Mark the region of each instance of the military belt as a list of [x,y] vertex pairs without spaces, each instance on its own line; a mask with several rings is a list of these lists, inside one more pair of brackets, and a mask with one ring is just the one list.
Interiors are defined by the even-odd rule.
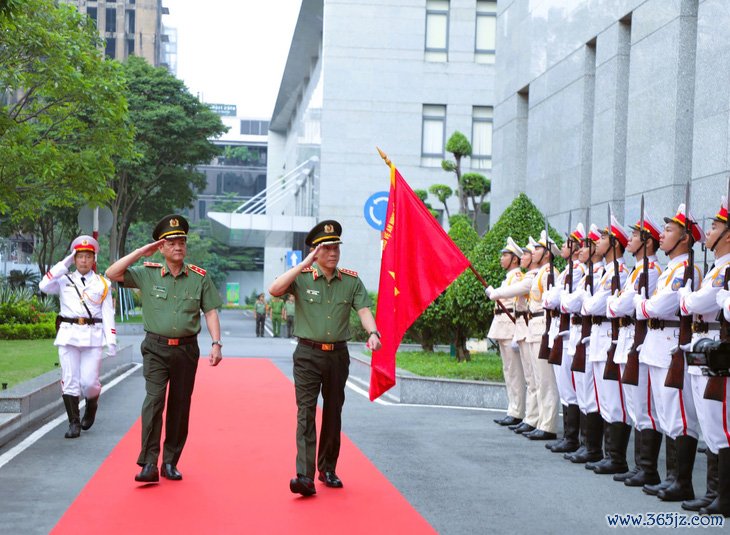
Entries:
[[96,324],[98,323],[102,323],[102,319],[98,318],[89,318],[85,317],[69,318],[58,316],[60,322],[71,323],[69,324],[88,325]]
[[178,338],[171,338],[160,335],[153,333],[147,332],[146,338],[153,341],[163,345],[173,346],[193,344],[193,343],[197,343],[197,335],[190,336]]
[[[710,323],[703,321],[696,321],[692,323],[692,333],[705,333],[709,332],[710,328]],[[716,325],[713,326],[717,329],[719,327]]]
[[579,314],[573,314],[571,317],[571,325],[579,326],[582,325],[582,316]]
[[556,309],[552,309],[551,311],[550,309],[550,315],[552,318],[556,318],[560,316],[560,310]]
[[545,312],[543,311],[540,311],[536,312],[528,312],[529,316],[529,318],[541,317],[545,315]]
[[608,320],[610,319],[605,316],[596,315],[592,315],[591,318],[591,323],[594,325],[599,325],[605,322],[610,321]]
[[330,343],[319,342],[307,339],[299,338],[299,344],[312,348],[323,351],[332,351],[347,348],[347,342],[345,341],[332,342]]
[[497,307],[495,310],[495,314],[498,315],[505,313],[506,312],[511,313],[515,312],[510,308],[506,309],[506,311],[501,308]]
[[626,327],[630,326],[634,324],[634,318],[629,316],[624,316],[619,318],[619,323],[620,327]]
[[662,320],[655,318],[650,318],[648,321],[648,327],[653,330],[661,330],[667,328],[679,328],[681,322],[674,320]]

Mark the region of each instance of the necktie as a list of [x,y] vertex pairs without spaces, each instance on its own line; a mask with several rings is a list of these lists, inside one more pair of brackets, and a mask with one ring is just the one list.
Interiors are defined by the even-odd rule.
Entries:
[[81,280],[83,286],[84,285],[85,287],[85,277],[82,276],[80,280]]

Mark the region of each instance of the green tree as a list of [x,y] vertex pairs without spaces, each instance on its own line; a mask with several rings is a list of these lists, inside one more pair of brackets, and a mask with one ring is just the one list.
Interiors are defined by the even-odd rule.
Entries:
[[208,139],[218,137],[227,130],[218,116],[188,91],[183,82],[170,74],[166,69],[152,67],[141,58],[131,56],[123,66],[128,85],[127,96],[129,104],[129,126],[134,129],[136,158],[121,159],[117,165],[117,172],[108,185],[118,193],[111,204],[113,222],[110,237],[110,260],[114,261],[125,254],[125,244],[132,221],[154,222],[166,214],[190,206],[195,197],[205,186],[205,176],[194,169],[196,165],[207,163],[221,150]]
[[435,184],[430,186],[429,191],[430,193],[435,195],[443,205],[448,220],[451,216],[448,206],[446,201],[453,195],[453,190],[449,186],[442,184]]
[[118,63],[104,60],[96,27],[73,6],[49,0],[28,0],[23,2],[8,2],[0,13],[0,152],[0,214],[9,213],[13,222],[35,216],[44,208],[68,207],[83,202],[104,202],[115,194],[106,181],[114,172],[114,159],[131,152],[131,135],[125,122],[124,80]]
[[[468,269],[446,289],[444,303],[452,332],[452,342],[456,349],[456,356],[458,362],[471,360],[466,344],[467,339],[480,330],[482,319],[475,316],[475,312],[478,308],[479,302],[486,300],[484,296],[467,291],[469,282],[475,279],[474,274]],[[463,220],[458,220],[455,225],[450,228],[449,235],[465,256],[471,260],[471,253],[479,241],[479,237],[475,229],[470,223]]]
[[471,200],[472,224],[476,229],[478,214],[482,212],[485,197],[487,196],[491,189],[491,182],[483,175],[479,173],[471,172],[464,174],[461,178],[461,187],[460,189],[467,198],[467,204]]
[[471,156],[472,152],[472,147],[465,135],[458,131],[455,131],[448,140],[446,146],[446,151],[453,155],[454,160],[442,160],[442,167],[445,171],[455,173],[456,177],[456,182],[459,187],[458,192],[460,213],[467,214],[468,210],[467,196],[464,191],[462,185],[461,160],[466,156]]

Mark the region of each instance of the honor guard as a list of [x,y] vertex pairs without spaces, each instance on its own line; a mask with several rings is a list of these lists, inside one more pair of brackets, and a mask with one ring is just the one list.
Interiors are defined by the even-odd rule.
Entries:
[[525,415],[525,399],[526,383],[525,376],[518,350],[513,344],[516,321],[523,321],[515,316],[517,298],[525,294],[524,288],[518,288],[518,284],[525,277],[520,269],[520,262],[524,252],[509,236],[505,246],[501,251],[500,265],[506,272],[505,278],[498,289],[490,287],[486,289],[487,296],[493,300],[500,300],[503,307],[495,306],[494,317],[486,338],[497,341],[502,361],[508,400],[508,409],[505,417],[493,421],[503,426],[520,424],[523,420]]
[[[99,247],[98,242],[93,237],[82,235],[73,240],[70,254],[51,269],[39,283],[39,288],[43,293],[60,295],[60,314],[57,318],[58,331],[54,344],[58,347],[62,378],[62,395],[69,422],[65,438],[78,438],[81,430],[88,430],[94,424],[101,387],[99,377],[102,355],[102,347],[106,342],[108,355],[116,355],[116,336],[113,304],[109,281],[93,271]],[[79,404],[81,395],[86,399],[86,408],[82,420],[79,413]],[[76,265],[76,271],[68,272],[71,264]]]
[[660,247],[669,258],[669,263],[657,282],[657,287],[653,295],[646,299],[641,293],[634,297],[636,319],[648,319],[648,331],[640,352],[640,358],[648,367],[649,392],[652,406],[656,408],[659,426],[667,438],[667,478],[657,486],[645,486],[643,491],[668,501],[681,501],[694,498],[691,477],[696,451],[699,428],[689,381],[685,378],[681,389],[665,385],[674,353],[679,343],[679,333],[680,323],[677,319],[680,297],[679,289],[684,285],[685,270],[695,270],[693,289],[697,289],[702,277],[700,269],[695,265],[689,265],[689,231],[696,241],[702,241],[703,237],[700,229],[690,218],[688,225],[683,202],[673,217],[665,217],[665,226],[660,238]]
[[[688,371],[695,408],[704,440],[707,445],[707,490],[705,496],[681,503],[684,509],[709,514],[722,514],[730,517],[730,438],[727,402],[728,396],[728,377],[711,377],[711,371],[706,366],[688,365]],[[721,207],[712,220],[711,228],[707,231],[706,246],[715,254],[715,264],[706,275],[699,290],[693,292],[687,286],[680,288],[680,310],[682,315],[693,315],[693,333],[691,346],[695,346],[700,339],[717,340],[722,339],[718,317],[726,284],[725,278],[730,267],[730,232],[728,228],[727,198],[723,197]],[[714,397],[707,395],[709,381],[716,381],[720,395]]]
[[[170,480],[182,480],[182,475],[177,468],[188,434],[191,400],[200,353],[197,336],[201,329],[200,316],[203,311],[208,330],[213,340],[208,360],[210,365],[217,366],[222,360],[219,318],[217,310],[223,303],[212,280],[202,268],[186,263],[188,223],[182,215],[172,214],[161,219],[152,232],[153,242],[134,251],[111,265],[106,273],[109,278],[131,288],[139,288],[142,300],[145,337],[141,345],[147,394],[142,407],[142,446],[136,463],[143,469],[134,477],[136,481],[146,483],[159,481],[159,475]],[[140,266],[131,267],[136,261],[160,251],[165,263],[146,262]],[[162,468],[158,472],[163,413],[165,413],[165,437],[162,455]]]
[[[312,249],[303,261],[276,279],[270,286],[269,292],[273,297],[289,293],[295,297],[295,316],[294,333],[299,339],[293,357],[294,365],[293,370],[297,408],[297,432],[296,477],[290,480],[290,492],[308,496],[315,494],[314,475],[319,470],[319,480],[329,487],[341,488],[343,484],[336,472],[340,448],[341,416],[350,362],[347,341],[351,336],[349,325],[350,309],[357,311],[363,327],[369,334],[367,345],[368,349],[377,350],[381,347],[380,336],[370,309],[371,303],[368,293],[356,272],[339,267],[342,227],[336,220],[325,220],[313,227],[304,241]],[[322,421],[318,452],[315,421],[319,392],[323,397]]]

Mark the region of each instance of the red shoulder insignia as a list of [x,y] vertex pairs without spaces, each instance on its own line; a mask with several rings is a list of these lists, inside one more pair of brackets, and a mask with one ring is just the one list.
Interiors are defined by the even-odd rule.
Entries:
[[357,277],[358,275],[359,274],[355,271],[343,268],[340,268],[340,272],[341,272],[348,275],[353,277]]
[[206,270],[197,266],[190,264],[189,263],[188,267],[190,270],[196,273],[201,276],[205,276],[206,274]]
[[315,271],[312,267],[302,268],[301,272],[304,273]]
[[145,267],[158,268],[162,267],[162,263],[150,262],[145,261],[143,264]]

